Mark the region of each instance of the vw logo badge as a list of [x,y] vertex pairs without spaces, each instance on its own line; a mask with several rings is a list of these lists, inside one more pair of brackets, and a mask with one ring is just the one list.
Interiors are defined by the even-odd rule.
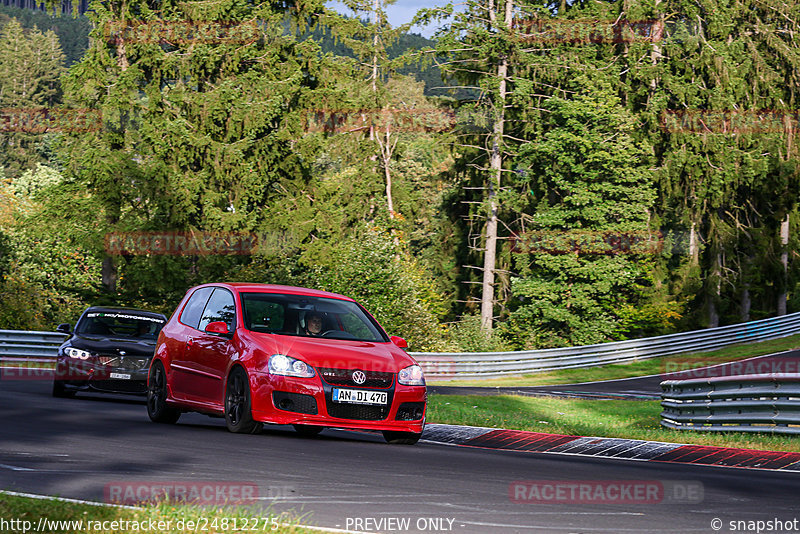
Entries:
[[366,376],[364,372],[359,370],[357,370],[353,372],[352,376],[353,382],[360,385],[364,383],[366,380]]
[[122,356],[126,355],[126,351],[124,351],[120,350],[119,353]]

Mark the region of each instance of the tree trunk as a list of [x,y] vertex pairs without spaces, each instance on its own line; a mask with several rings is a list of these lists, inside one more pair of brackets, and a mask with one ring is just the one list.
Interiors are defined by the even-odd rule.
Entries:
[[[664,22],[663,12],[651,30],[652,45],[651,50],[651,64],[655,67],[662,56],[662,50],[660,40],[663,34]],[[650,82],[648,100],[648,105],[653,98],[654,98],[658,85],[657,75],[654,75]],[[659,12],[659,7],[660,1],[656,0],[654,4],[655,12]],[[653,35],[656,31],[660,32],[656,35]]]
[[[506,83],[508,71],[508,62],[506,57],[502,57],[498,62],[497,68],[498,88],[497,98],[494,104],[494,123],[490,167],[491,171],[489,216],[486,227],[486,239],[483,270],[481,312],[481,328],[486,335],[490,334],[493,326],[494,287],[498,232],[497,205],[494,199],[493,184],[499,190],[501,183],[503,159],[502,151],[506,97],[507,92]],[[513,0],[506,0],[504,22],[507,28],[512,28],[513,6]],[[489,3],[489,17],[493,22],[495,17],[493,3]]]
[[113,259],[111,256],[106,256],[103,260],[101,267],[101,282],[104,289],[111,293],[115,293],[117,288],[117,269]]
[[394,146],[391,141],[391,134],[388,120],[385,133],[385,143],[381,142],[380,137],[378,138],[384,171],[387,203],[387,207],[390,219],[395,219],[395,214],[392,191],[392,180],[390,164],[396,142]]
[[692,265],[697,265],[699,262],[699,249],[698,238],[696,230],[696,223],[692,222],[690,229],[689,244],[689,251],[690,261]]
[[719,326],[719,312],[717,308],[717,304],[720,300],[721,292],[721,266],[722,260],[721,255],[718,251],[715,255],[714,264],[710,283],[712,287],[712,291],[708,299],[708,318],[709,328],[715,328]]
[[749,288],[749,284],[744,284],[746,285],[742,288],[741,301],[740,314],[740,318],[741,322],[747,322],[750,320],[751,298]]
[[781,250],[781,263],[783,267],[782,282],[777,302],[777,315],[780,316],[786,315],[787,311],[787,297],[788,275],[788,255],[789,229],[789,214],[782,222],[780,228]]

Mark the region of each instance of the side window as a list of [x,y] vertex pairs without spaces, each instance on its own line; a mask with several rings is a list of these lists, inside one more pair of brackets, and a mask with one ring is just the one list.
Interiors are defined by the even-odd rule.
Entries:
[[179,321],[183,324],[197,329],[200,321],[201,315],[214,288],[208,287],[199,289],[193,293],[183,310],[180,316]]
[[199,323],[198,330],[204,330],[209,323],[219,321],[225,322],[228,326],[229,331],[233,331],[235,327],[235,305],[233,295],[228,291],[221,288],[215,288],[213,293],[206,306]]

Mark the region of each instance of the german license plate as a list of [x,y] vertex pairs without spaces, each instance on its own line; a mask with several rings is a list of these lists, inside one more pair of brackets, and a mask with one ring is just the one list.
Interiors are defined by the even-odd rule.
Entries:
[[332,398],[333,402],[358,404],[381,405],[387,404],[388,398],[387,392],[380,392],[364,390],[358,390],[334,388],[332,392]]
[[113,372],[109,375],[111,379],[130,380],[131,378],[131,374],[115,373]]

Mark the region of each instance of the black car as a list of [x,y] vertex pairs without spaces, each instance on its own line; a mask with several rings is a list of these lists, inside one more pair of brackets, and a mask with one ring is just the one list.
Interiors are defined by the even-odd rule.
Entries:
[[59,348],[53,386],[53,397],[71,397],[78,391],[90,390],[114,393],[146,394],[148,371],[159,333],[167,320],[163,314],[136,309],[94,306],[84,311],[73,330],[68,323],[60,324],[56,330],[71,335]]

